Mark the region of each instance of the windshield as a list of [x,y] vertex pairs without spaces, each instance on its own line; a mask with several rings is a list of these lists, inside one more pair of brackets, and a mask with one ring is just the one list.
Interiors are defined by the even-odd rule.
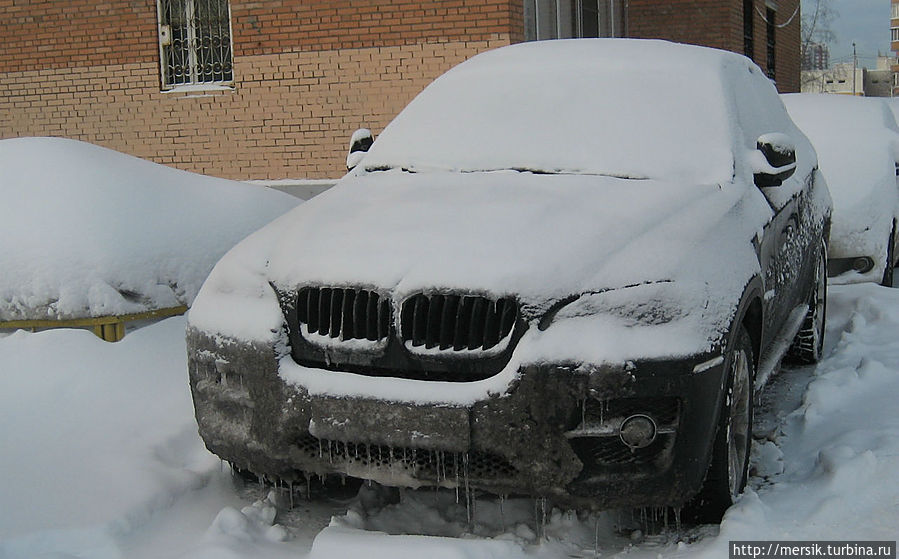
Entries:
[[666,43],[646,41],[577,40],[530,43],[483,54],[445,74],[418,96],[382,133],[363,162],[367,169],[402,168],[413,171],[436,170],[473,171],[513,169],[552,173],[600,174],[620,177],[691,181],[706,184],[730,181],[734,170],[728,105],[715,64],[709,64],[709,55]]

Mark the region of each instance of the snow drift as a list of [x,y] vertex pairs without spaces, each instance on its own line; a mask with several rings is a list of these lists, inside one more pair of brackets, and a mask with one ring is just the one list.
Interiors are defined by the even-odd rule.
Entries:
[[15,138],[0,141],[0,239],[0,321],[31,319],[58,319],[131,313],[191,303],[215,262],[243,237],[298,204],[299,200],[283,193],[232,181],[176,170],[90,144],[61,138]]

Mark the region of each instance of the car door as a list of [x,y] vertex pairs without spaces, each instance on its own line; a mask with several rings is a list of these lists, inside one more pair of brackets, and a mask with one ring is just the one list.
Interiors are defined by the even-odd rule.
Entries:
[[804,303],[805,287],[801,280],[805,275],[804,270],[812,267],[816,247],[810,245],[815,237],[806,233],[814,227],[809,221],[812,214],[809,207],[810,197],[809,187],[814,183],[814,173],[789,179],[780,186],[759,188],[774,211],[774,217],[765,229],[761,245],[760,257],[765,291],[764,300],[767,337],[769,341],[784,328],[793,309]]
[[[774,213],[758,240],[760,265],[764,284],[764,318],[763,347],[767,347],[786,325],[791,312],[805,301],[806,288],[803,279],[814,264],[816,236],[809,234],[814,224],[810,223],[815,214],[810,206],[813,199],[809,189],[814,185],[815,174],[808,162],[797,160],[797,172],[778,186],[756,187]],[[774,88],[756,68],[737,79],[733,89],[744,147],[748,153],[756,148],[758,140],[762,135],[777,132],[787,135],[794,142],[805,140],[789,118]],[[809,156],[797,149],[797,158]]]

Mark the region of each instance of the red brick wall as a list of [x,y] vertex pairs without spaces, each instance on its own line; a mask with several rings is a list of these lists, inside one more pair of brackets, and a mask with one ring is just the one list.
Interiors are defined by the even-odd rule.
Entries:
[[656,0],[628,0],[628,36],[636,38],[657,38],[742,52],[742,2],[715,0],[670,0],[663,2]]
[[[349,133],[364,124],[378,132],[419,90],[445,70],[480,51],[523,40],[523,0],[359,0],[353,1],[231,0],[235,77],[233,90],[207,92],[160,92],[156,0],[0,0],[0,138],[30,135],[57,135],[88,141],[189,170],[232,178],[327,178],[341,175]],[[629,0],[629,35],[635,37],[653,37],[742,51],[742,0]],[[777,81],[783,92],[799,89],[798,54],[799,17],[789,26],[778,30]],[[756,60],[765,68],[765,24],[756,15]],[[779,24],[792,14],[798,0],[780,0]]]
[[[628,23],[628,36],[636,38],[656,38],[729,50],[743,54],[743,0],[629,0]],[[800,14],[796,13],[795,17],[785,27],[776,29],[776,81],[780,92],[799,92],[799,68]],[[754,60],[763,70],[767,70],[766,41],[766,24],[761,14],[765,14],[765,0],[754,0]],[[799,0],[779,0],[776,24],[787,24],[799,4]]]
[[800,48],[801,38],[801,13],[796,11],[799,7],[801,0],[780,0],[778,4],[778,12],[776,22],[778,26],[784,25],[784,27],[778,27],[776,31],[777,46],[776,51],[776,80],[779,91],[783,93],[800,92],[801,70]]
[[192,171],[237,179],[330,178],[342,175],[349,134],[363,124],[377,132],[430,81],[454,65],[479,52],[522,39],[520,0],[432,0],[424,3],[405,0],[310,1],[292,0],[230,0],[234,48],[234,88],[222,91],[160,91],[156,0],[0,0],[0,137],[51,135],[80,139]]
[[139,62],[158,62],[156,0],[0,0],[0,73],[103,64],[121,64]]
[[231,0],[235,54],[239,56],[277,53],[287,51],[310,51],[407,45],[436,40],[457,41],[482,41],[496,34],[509,34],[512,26],[519,24],[510,17],[510,0],[430,0],[426,2],[403,0],[374,0],[301,2],[297,0],[266,0],[251,2]]

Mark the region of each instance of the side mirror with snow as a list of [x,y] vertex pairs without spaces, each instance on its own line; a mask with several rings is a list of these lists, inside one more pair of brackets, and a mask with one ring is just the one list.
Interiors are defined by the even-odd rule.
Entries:
[[795,144],[787,135],[780,133],[769,133],[759,137],[757,141],[757,148],[753,155],[754,182],[759,187],[774,187],[779,186],[795,172],[796,168]]
[[362,128],[355,131],[351,137],[346,163],[347,169],[349,171],[355,168],[361,161],[366,153],[373,144],[373,136],[370,130]]

